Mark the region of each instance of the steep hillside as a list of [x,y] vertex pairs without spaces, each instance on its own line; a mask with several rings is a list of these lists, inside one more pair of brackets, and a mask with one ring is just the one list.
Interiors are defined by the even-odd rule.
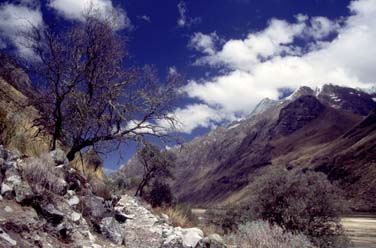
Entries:
[[[307,87],[300,88],[284,101],[274,101],[264,100],[248,118],[242,121],[234,123],[227,128],[220,127],[205,136],[197,138],[174,150],[178,157],[175,182],[173,186],[177,195],[180,200],[202,206],[222,204],[247,200],[250,193],[249,189],[256,177],[267,169],[278,166],[290,169],[314,169],[326,172],[331,179],[340,182],[352,198],[360,194],[369,200],[367,207],[371,206],[372,188],[376,188],[376,181],[369,178],[376,154],[371,152],[376,143],[375,132],[372,126],[372,115],[364,119],[367,114],[376,106],[370,95],[354,89],[330,85],[326,85],[320,89],[313,90]],[[137,166],[134,159],[125,170],[132,174],[132,169]],[[353,151],[367,152],[366,157]],[[341,174],[338,170],[346,170],[347,175]],[[355,182],[352,176],[358,177]],[[363,169],[363,175],[358,174]],[[350,136],[355,138],[348,140]],[[351,131],[356,134],[350,135]],[[364,122],[368,123],[366,128]]]

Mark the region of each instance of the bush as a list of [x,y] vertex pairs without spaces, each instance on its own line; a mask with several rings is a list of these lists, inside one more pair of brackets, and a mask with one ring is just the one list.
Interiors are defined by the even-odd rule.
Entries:
[[229,205],[223,208],[214,209],[210,209],[206,211],[205,216],[206,222],[206,226],[210,226],[213,225],[220,229],[221,233],[227,234],[231,232],[235,232],[237,229],[239,224],[245,223],[249,218],[248,214],[246,207],[242,206]]
[[106,175],[104,178],[104,183],[110,185],[111,188],[113,193],[116,194],[124,194],[125,191],[130,189],[131,187],[131,179],[127,177],[124,173],[120,172],[117,172],[110,175]]
[[233,245],[238,248],[256,248],[260,247],[265,248],[312,248],[314,247],[307,237],[303,234],[299,233],[294,234],[290,232],[286,232],[280,227],[276,225],[272,225],[267,222],[263,221],[255,221],[253,222],[248,222],[245,224],[239,225],[238,232],[231,235],[226,236],[225,239],[227,244]]
[[170,186],[168,184],[159,182],[160,181],[155,181],[153,184],[147,200],[148,200],[152,207],[169,206],[173,203],[173,197]]
[[[294,232],[301,232],[310,237],[315,244],[321,247],[344,247],[342,243],[343,231],[339,222],[339,218],[344,209],[340,191],[327,180],[325,175],[321,173],[310,172],[302,173],[295,173],[284,171],[275,171],[258,180],[253,189],[254,196],[250,204],[251,214],[251,219],[262,219],[281,226],[283,229]],[[337,239],[339,244],[335,244]]]
[[59,168],[55,167],[54,163],[49,154],[45,154],[39,158],[35,158],[27,160],[23,168],[23,176],[28,182],[32,188],[35,193],[44,194],[46,190],[58,194],[63,195],[65,192],[67,184],[64,180],[64,172]]

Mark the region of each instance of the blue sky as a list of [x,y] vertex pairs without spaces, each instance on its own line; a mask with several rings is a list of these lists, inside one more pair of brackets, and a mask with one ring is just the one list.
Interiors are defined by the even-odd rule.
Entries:
[[[161,78],[170,73],[180,73],[187,79],[187,83],[182,89],[185,94],[174,113],[183,123],[179,130],[182,136],[187,140],[207,132],[211,129],[246,116],[261,99],[266,97],[277,99],[281,93],[280,88],[294,89],[302,85],[318,87],[326,83],[330,83],[354,87],[370,87],[375,85],[376,72],[374,68],[376,57],[376,0],[262,0],[195,0],[191,1],[171,0],[91,0],[104,14],[114,10],[121,16],[118,32],[125,32],[129,38],[128,48],[132,57],[132,63],[139,65],[152,64],[158,68]],[[15,46],[16,52],[28,54],[18,46],[15,31],[21,28],[23,17],[36,24],[48,23],[53,18],[58,18],[63,23],[71,21],[80,21],[82,11],[90,0],[51,0],[47,1],[28,0],[0,1],[0,48],[7,49]],[[119,160],[119,155],[113,153],[106,157],[106,167],[114,169],[124,162]],[[123,159],[127,160],[135,151],[134,144],[123,148]]]

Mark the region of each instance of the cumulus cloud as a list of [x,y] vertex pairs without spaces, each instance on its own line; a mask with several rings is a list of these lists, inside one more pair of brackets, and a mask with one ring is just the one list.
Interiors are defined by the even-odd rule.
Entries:
[[[212,66],[224,68],[228,72],[209,79],[191,80],[184,90],[189,97],[197,99],[201,102],[200,108],[202,112],[204,126],[210,127],[211,123],[216,123],[220,121],[231,121],[238,116],[243,116],[249,113],[256,104],[263,98],[267,97],[277,99],[279,95],[278,88],[289,88],[294,89],[302,85],[316,87],[329,83],[353,87],[368,87],[376,84],[376,71],[373,67],[376,63],[376,14],[376,4],[374,0],[357,0],[350,3],[351,15],[345,19],[337,20],[331,20],[325,17],[309,17],[305,15],[297,15],[294,23],[283,20],[272,19],[264,30],[250,33],[243,39],[230,39],[217,49],[214,39],[211,34],[195,33],[188,45],[203,54],[195,63],[204,66]],[[200,124],[183,115],[193,116],[189,110],[195,105],[186,106],[187,114],[181,108],[181,118],[188,121],[189,131]]]
[[48,6],[67,19],[72,20],[76,20],[80,21],[84,20],[84,13],[92,8],[99,13],[101,17],[106,18],[110,17],[114,15],[117,17],[116,24],[116,29],[129,28],[133,28],[130,19],[129,19],[125,10],[119,7],[114,7],[111,0],[54,0],[50,0]]
[[33,26],[37,27],[43,25],[43,20],[41,11],[39,5],[32,1],[22,1],[18,4],[6,3],[0,5],[0,29],[1,33],[0,40],[0,46],[3,48],[7,47],[7,44],[10,44],[17,49],[17,51],[21,56],[26,57],[33,57],[33,54],[31,50],[25,47],[26,41],[20,36],[20,32],[24,32],[30,30]]

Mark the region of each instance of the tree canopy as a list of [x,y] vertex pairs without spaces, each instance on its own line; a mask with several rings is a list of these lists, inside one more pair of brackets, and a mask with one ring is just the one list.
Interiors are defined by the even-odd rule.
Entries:
[[60,142],[69,149],[67,156],[69,160],[73,160],[76,153],[85,148],[90,147],[98,149],[109,143],[115,143],[119,144],[131,140],[138,140],[146,135],[165,137],[167,129],[174,127],[175,120],[171,113],[173,101],[177,98],[176,86],[180,79],[176,74],[170,76],[161,84],[153,67],[147,66],[139,68],[129,66],[129,58],[125,45],[128,38],[115,30],[114,17],[102,18],[93,11],[86,14],[84,22],[78,22],[64,28],[52,25],[41,27],[33,27],[32,31],[22,33],[25,47],[34,54],[34,59],[20,59],[21,63],[33,77],[40,97],[31,98],[29,102],[39,110],[40,116],[35,121],[36,126],[42,127],[52,136],[50,149],[55,149]]

